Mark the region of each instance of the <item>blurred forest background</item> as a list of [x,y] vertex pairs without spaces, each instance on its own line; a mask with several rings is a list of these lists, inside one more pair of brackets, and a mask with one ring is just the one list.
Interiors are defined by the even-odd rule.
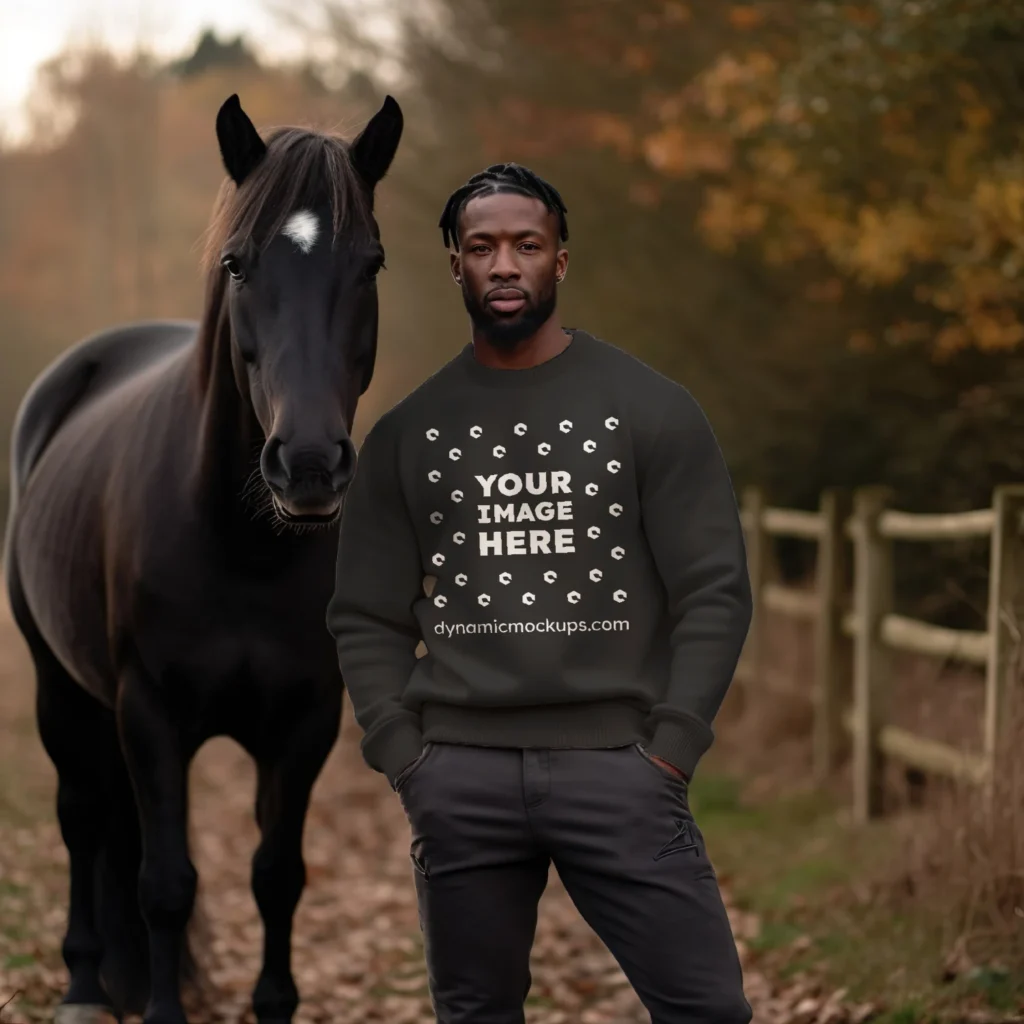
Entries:
[[0,150],[0,449],[6,453],[11,417],[29,381],[62,349],[91,330],[132,318],[198,315],[201,297],[197,249],[222,172],[213,131],[216,108],[234,90],[259,127],[294,121],[355,132],[389,89],[403,104],[408,126],[395,168],[381,191],[381,219],[389,270],[382,278],[381,368],[360,417],[360,429],[464,344],[468,330],[435,222],[449,192],[489,162],[511,158],[532,167],[561,189],[569,210],[572,268],[563,291],[564,320],[629,349],[688,386],[705,406],[738,482],[763,484],[776,504],[813,508],[824,486],[887,483],[907,510],[952,510],[987,505],[994,482],[1024,479],[1022,300],[1024,296],[1024,11],[1012,0],[873,0],[863,3],[559,0],[433,0],[393,6],[400,31],[402,80],[384,87],[374,69],[395,58],[362,31],[358,3],[281,7],[282,23],[307,25],[313,56],[300,66],[263,66],[244,40],[204,36],[181,60],[159,64],[142,52],[127,61],[98,50],[68,52],[44,67],[33,98],[31,139]]
[[[62,350],[90,332],[127,319],[199,316],[203,296],[198,251],[222,176],[213,119],[232,91],[260,129],[293,122],[355,134],[390,91],[406,112],[406,133],[377,205],[389,267],[380,282],[381,330],[376,377],[356,416],[357,443],[378,415],[464,346],[469,330],[436,222],[450,192],[489,163],[515,159],[558,187],[568,206],[570,270],[561,294],[563,324],[589,329],[686,385],[708,412],[740,489],[763,486],[773,505],[813,509],[823,488],[889,484],[898,508],[921,513],[986,508],[997,483],[1024,482],[1024,8],[1020,0],[762,0],[389,0],[394,39],[383,44],[360,0],[270,0],[286,29],[309,38],[308,57],[288,65],[263,61],[248,40],[203,32],[176,60],[157,60],[143,48],[125,58],[96,47],[68,50],[43,67],[32,95],[28,137],[0,144],[0,517],[6,505],[7,451],[14,410],[33,378]],[[1003,990],[1009,964],[1024,979],[1024,837],[1019,812],[1024,756],[1006,778],[1011,826],[992,825],[972,793],[947,816],[896,821],[921,850],[876,829],[852,834],[829,809],[792,801],[751,810],[740,802],[735,776],[755,789],[784,764],[791,784],[809,777],[811,721],[808,639],[772,626],[773,642],[795,693],[738,687],[720,732],[722,756],[693,794],[729,886],[764,918],[756,955],[780,952],[786,971],[815,944],[837,983],[918,991],[957,977],[1024,1012],[1024,987]],[[900,609],[937,623],[984,630],[987,546],[962,542],[897,552]],[[900,665],[899,687],[910,721],[976,745],[980,688],[974,675]],[[810,568],[805,545],[781,549],[784,574],[799,577]],[[24,774],[10,775],[0,806],[25,788]],[[965,935],[982,942],[975,965],[965,959]],[[909,1002],[892,1021],[924,1020]],[[28,709],[19,727],[39,751]],[[819,1020],[787,1010],[780,1022]]]

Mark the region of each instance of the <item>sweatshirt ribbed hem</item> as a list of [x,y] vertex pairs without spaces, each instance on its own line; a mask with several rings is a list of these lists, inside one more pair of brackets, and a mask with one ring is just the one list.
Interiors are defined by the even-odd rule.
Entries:
[[628,745],[646,739],[645,725],[647,714],[633,705],[610,701],[564,705],[499,708],[474,708],[432,703],[422,705],[421,726],[425,742],[443,742],[494,747],[567,749],[576,748],[609,748]]

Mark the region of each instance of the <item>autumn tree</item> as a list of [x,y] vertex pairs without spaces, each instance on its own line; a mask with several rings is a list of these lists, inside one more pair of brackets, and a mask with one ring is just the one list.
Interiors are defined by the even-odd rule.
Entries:
[[1024,338],[1020,314],[1024,294],[1024,8],[1011,0],[929,0],[901,3],[884,0],[848,4],[786,0],[736,5],[645,0],[617,8],[568,1],[555,25],[539,21],[524,29],[537,45],[560,46],[593,75],[614,76],[621,84],[615,104],[535,114],[548,122],[572,119],[594,147],[610,147],[635,166],[653,169],[664,184],[700,181],[705,187],[699,223],[703,237],[718,251],[733,253],[750,241],[771,266],[820,256],[839,276],[819,282],[819,295],[840,297],[844,285],[881,293],[894,317],[882,331],[860,330],[851,339],[858,345],[928,339],[942,355],[971,345],[990,351],[1014,346]]
[[[429,309],[437,341],[451,355],[468,339],[464,311],[449,278],[437,220],[448,194],[473,173],[493,162],[512,159],[530,166],[560,188],[569,208],[571,267],[560,297],[563,322],[590,330],[635,353],[690,388],[707,410],[735,469],[757,460],[751,421],[776,422],[795,397],[812,395],[821,371],[796,357],[816,336],[840,334],[854,322],[848,310],[825,304],[807,309],[795,327],[790,307],[803,291],[803,274],[766,269],[754,254],[735,256],[710,252],[695,227],[703,193],[699,182],[677,184],[632,158],[634,130],[630,121],[645,78],[636,67],[606,62],[588,22],[609,30],[609,47],[620,44],[630,26],[629,5],[561,3],[555,8],[544,0],[440,0],[427,16],[403,7],[402,81],[377,84],[377,90],[396,90],[406,112],[406,131],[395,167],[390,175],[404,244],[415,240],[418,279],[406,299]],[[346,53],[374,52],[349,4],[329,3],[330,17],[313,25],[326,67],[345,60]],[[717,41],[732,28],[727,21],[693,45],[685,73],[696,74],[716,52]],[[386,46],[363,64],[368,69],[396,60]],[[564,30],[559,18],[575,13],[580,21]],[[323,46],[328,24],[335,33],[333,50]],[[445,350],[434,349],[435,366]]]

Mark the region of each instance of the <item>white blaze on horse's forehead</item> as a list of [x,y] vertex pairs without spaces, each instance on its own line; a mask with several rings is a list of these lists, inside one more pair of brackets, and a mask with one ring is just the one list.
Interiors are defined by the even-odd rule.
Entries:
[[281,233],[295,242],[304,253],[308,254],[313,247],[319,234],[319,223],[316,217],[311,211],[301,210],[291,215],[283,227]]

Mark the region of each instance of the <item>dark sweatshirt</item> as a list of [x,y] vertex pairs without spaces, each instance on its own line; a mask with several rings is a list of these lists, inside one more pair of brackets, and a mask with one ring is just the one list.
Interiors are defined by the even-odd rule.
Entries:
[[[470,345],[378,421],[362,444],[343,510],[335,592],[327,614],[347,690],[363,731],[363,758],[392,781],[429,741],[509,747],[594,748],[640,743],[690,776],[713,740],[712,723],[732,678],[748,628],[752,605],[742,532],[729,473],[709,423],[689,392],[629,354],[582,331],[574,331],[565,351],[533,369],[499,370],[479,364]],[[430,575],[437,581],[428,595],[424,582]],[[421,638],[428,653],[416,657]]]

